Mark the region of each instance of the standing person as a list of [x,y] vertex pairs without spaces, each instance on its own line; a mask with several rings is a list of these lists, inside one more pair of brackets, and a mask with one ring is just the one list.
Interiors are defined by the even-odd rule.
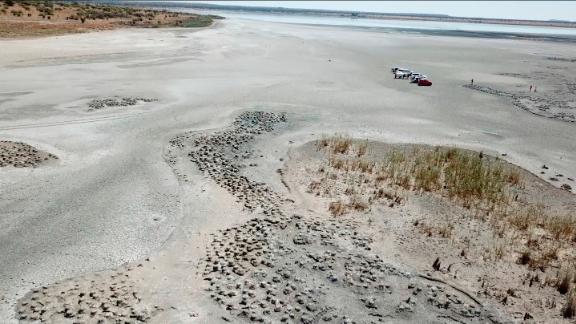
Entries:
[[531,92],[533,87],[531,84],[529,87],[529,92]]
[[473,85],[474,83],[474,79],[471,79],[471,83],[469,84]]

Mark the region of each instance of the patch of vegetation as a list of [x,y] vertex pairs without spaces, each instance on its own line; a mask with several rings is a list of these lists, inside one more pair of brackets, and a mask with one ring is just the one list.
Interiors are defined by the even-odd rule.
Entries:
[[329,209],[330,213],[334,216],[340,216],[346,213],[347,208],[345,204],[343,202],[339,201],[334,201],[336,202],[331,202],[329,205]]
[[519,174],[513,170],[504,170],[503,165],[494,159],[486,157],[481,153],[477,154],[455,149],[446,149],[437,147],[433,151],[416,148],[411,152],[395,151],[390,153],[387,160],[381,165],[380,172],[385,178],[390,179],[392,183],[409,190],[420,191],[432,191],[439,192],[446,196],[459,202],[465,207],[469,208],[473,207],[481,209],[494,210],[501,204],[506,204],[511,195],[509,190],[511,185],[519,186]]
[[206,27],[210,26],[213,22],[213,18],[209,16],[197,16],[199,17],[194,17],[186,20],[182,22],[181,26],[183,27],[190,28],[195,28]]
[[[84,31],[91,27],[102,29],[107,29],[119,26],[150,27],[154,28],[163,27],[206,27],[211,25],[214,19],[222,19],[222,17],[211,15],[200,15],[188,13],[171,12],[163,10],[155,10],[108,5],[72,3],[68,2],[63,3],[47,0],[0,0],[0,14],[9,14],[15,17],[28,17],[33,18],[24,21],[33,21],[35,17],[50,20],[54,22],[48,26],[39,24],[25,26],[28,28],[20,29],[14,25],[5,25],[4,29],[12,29],[0,31],[0,35],[23,35],[28,34],[33,35],[44,34],[46,29],[50,29],[51,33]],[[87,25],[81,27],[73,22]],[[55,26],[58,22],[63,26]]]
[[[536,201],[535,197],[529,198],[525,193],[525,182],[519,169],[497,158],[480,153],[452,148],[418,146],[411,148],[401,148],[388,151],[384,158],[367,157],[368,142],[353,140],[345,135],[321,138],[316,144],[318,151],[324,153],[327,162],[318,169],[321,178],[313,181],[308,188],[311,193],[321,196],[340,199],[328,205],[331,215],[338,216],[354,211],[369,210],[372,203],[387,201],[390,207],[402,203],[407,192],[418,194],[428,193],[453,202],[470,211],[469,215],[487,223],[493,229],[494,246],[482,252],[484,260],[500,261],[506,260],[506,256],[513,256],[511,261],[526,266],[533,271],[544,272],[551,268],[565,269],[540,284],[555,287],[559,293],[569,297],[563,310],[563,316],[574,316],[574,291],[576,287],[576,277],[573,272],[575,256],[573,252],[576,244],[576,214],[556,211]],[[450,221],[428,224],[421,220],[413,224],[424,235],[452,240],[459,234]],[[358,208],[354,207],[361,197],[366,204]],[[462,255],[468,254],[463,250]]]

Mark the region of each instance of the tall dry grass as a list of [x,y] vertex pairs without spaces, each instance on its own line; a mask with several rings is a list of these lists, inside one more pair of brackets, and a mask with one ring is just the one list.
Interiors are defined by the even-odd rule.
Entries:
[[[327,165],[322,167],[323,179],[313,185],[318,195],[323,183],[324,193],[332,195],[339,193],[330,191],[343,181],[346,186],[342,193],[349,198],[348,204],[339,200],[331,203],[328,210],[336,217],[351,211],[370,210],[370,203],[385,200],[392,206],[403,202],[402,193],[408,191],[419,193],[427,192],[439,195],[471,210],[471,215],[488,222],[494,231],[494,245],[487,249],[486,260],[501,261],[509,254],[514,254],[518,264],[524,265],[538,273],[543,272],[552,267],[563,269],[543,284],[555,287],[559,293],[567,297],[561,315],[570,319],[576,316],[576,278],[574,264],[576,257],[573,252],[576,244],[576,214],[557,214],[544,205],[518,198],[524,187],[524,181],[519,171],[496,158],[464,150],[437,147],[433,149],[417,148],[392,150],[382,159],[367,158],[368,143],[356,141],[344,136],[324,138],[318,142],[318,149],[327,155]],[[414,225],[425,235],[452,239],[457,230],[451,223],[430,225],[417,221]],[[461,255],[467,255],[463,249]],[[530,279],[531,287],[534,280]]]
[[[328,166],[334,179],[356,179],[358,183],[369,182],[373,187],[369,202],[399,197],[399,190],[436,193],[474,211],[479,218],[490,221],[500,239],[511,231],[516,231],[525,236],[533,232],[546,232],[533,240],[534,244],[529,244],[531,260],[526,262],[532,268],[544,268],[557,260],[558,247],[544,242],[542,237],[551,236],[554,240],[572,244],[576,242],[576,217],[572,215],[557,215],[550,212],[542,205],[517,201],[519,192],[524,188],[523,180],[519,171],[497,159],[484,154],[451,148],[438,147],[431,149],[417,147],[412,149],[396,149],[388,152],[384,158],[376,160],[365,157],[368,147],[367,142],[353,140],[344,136],[322,138],[318,143],[318,149],[324,151],[328,157]],[[351,193],[363,192],[350,184],[346,192]]]
[[520,186],[520,180],[517,172],[504,169],[501,163],[482,155],[455,149],[448,149],[436,148],[432,150],[425,150],[417,148],[409,152],[395,150],[391,152],[380,170],[383,174],[383,178],[390,178],[393,183],[406,189],[417,191],[439,192],[448,197],[457,200],[465,207],[475,207],[490,210],[494,210],[498,205],[507,203],[511,196],[508,190],[510,186]]

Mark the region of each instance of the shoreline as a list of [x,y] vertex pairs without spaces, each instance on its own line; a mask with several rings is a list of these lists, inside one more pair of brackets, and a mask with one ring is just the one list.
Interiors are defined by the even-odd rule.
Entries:
[[[341,10],[304,9],[269,7],[243,6],[192,3],[188,3],[176,1],[172,3],[164,3],[153,0],[142,1],[142,4],[150,3],[159,5],[163,8],[175,8],[173,7],[218,11],[225,11],[249,13],[258,13],[278,15],[296,15],[316,17],[336,17],[384,20],[413,20],[443,22],[459,22],[481,24],[489,24],[533,26],[568,28],[576,28],[576,22],[572,21],[559,21],[527,20],[513,19],[456,17],[447,15],[423,14],[401,14],[349,11]],[[130,4],[130,1],[122,1],[126,4]],[[137,6],[140,4],[131,4]],[[111,3],[105,0],[105,2]]]
[[[576,36],[548,35],[521,33],[494,32],[484,31],[469,31],[447,30],[436,30],[421,28],[382,27],[370,26],[357,26],[349,25],[327,24],[302,23],[290,22],[270,22],[273,23],[317,27],[338,28],[375,31],[376,32],[404,34],[422,35],[427,36],[474,38],[487,39],[523,40],[530,41],[538,41],[560,43],[568,43],[566,44],[576,43]],[[236,17],[235,19],[259,21],[251,18],[242,18]]]

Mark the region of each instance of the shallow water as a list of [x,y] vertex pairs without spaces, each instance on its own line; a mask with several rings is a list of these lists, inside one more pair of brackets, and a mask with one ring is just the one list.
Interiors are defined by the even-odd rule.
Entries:
[[407,20],[390,20],[361,18],[333,17],[294,15],[266,14],[250,13],[220,12],[220,14],[226,17],[275,22],[304,24],[361,27],[375,27],[397,29],[431,30],[438,31],[484,32],[495,33],[511,33],[541,35],[553,35],[576,36],[576,29],[555,27],[526,26],[514,25],[490,24],[450,22]]
[[[326,16],[321,16],[301,14],[283,14],[218,10],[203,10],[209,13],[215,13],[230,18],[237,18],[273,22],[320,25],[345,26],[379,28],[409,30],[431,31],[490,33],[517,34],[548,36],[572,36],[576,37],[576,28],[549,27],[535,26],[474,23],[409,20],[393,20],[361,18]],[[198,12],[199,10],[186,5],[195,1],[166,1],[163,3],[169,3],[170,9],[179,11]],[[129,1],[132,5],[136,3],[144,5],[151,5],[142,1]]]

